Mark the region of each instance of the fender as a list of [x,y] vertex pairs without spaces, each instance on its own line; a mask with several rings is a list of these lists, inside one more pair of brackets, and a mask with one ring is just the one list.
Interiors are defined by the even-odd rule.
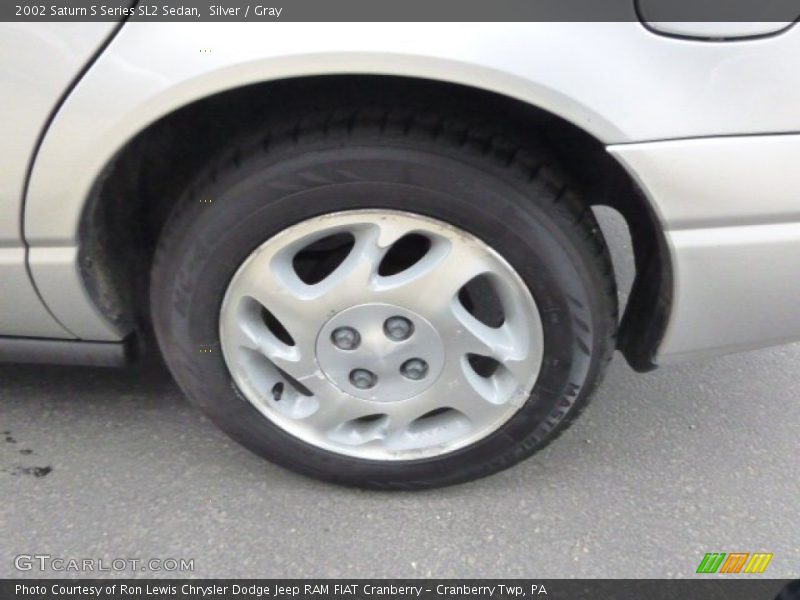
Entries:
[[0,82],[0,110],[4,116],[0,124],[0,283],[0,331],[6,336],[71,337],[71,333],[47,310],[32,282],[26,265],[27,249],[23,236],[22,201],[25,194],[32,160],[38,149],[48,124],[74,83],[80,79],[83,70],[103,48],[119,27],[116,23],[41,23],[0,23],[0,51],[10,59],[3,64],[3,78]]

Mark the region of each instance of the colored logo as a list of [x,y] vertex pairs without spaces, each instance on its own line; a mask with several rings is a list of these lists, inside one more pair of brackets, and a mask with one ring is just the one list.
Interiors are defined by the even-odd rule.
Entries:
[[773,553],[706,553],[695,572],[703,574],[712,574],[716,573],[725,574],[736,574],[741,573],[754,574],[763,573],[773,557]]

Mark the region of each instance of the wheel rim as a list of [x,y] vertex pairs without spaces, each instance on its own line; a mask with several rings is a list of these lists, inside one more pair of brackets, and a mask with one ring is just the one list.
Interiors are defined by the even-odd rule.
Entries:
[[507,422],[528,398],[540,370],[543,350],[542,325],[534,299],[519,275],[496,251],[474,236],[445,222],[415,214],[386,210],[353,210],[310,218],[270,238],[245,260],[229,283],[220,311],[220,330],[223,355],[233,379],[246,399],[274,424],[308,444],[339,454],[370,460],[409,460],[443,455],[483,439]]

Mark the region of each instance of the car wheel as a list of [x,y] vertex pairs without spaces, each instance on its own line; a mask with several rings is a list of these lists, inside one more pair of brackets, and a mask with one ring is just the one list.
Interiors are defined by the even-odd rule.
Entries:
[[340,115],[335,111],[282,120],[251,139],[237,141],[201,173],[178,202],[163,231],[153,266],[151,292],[154,327],[166,362],[185,392],[228,434],[258,454],[298,472],[339,483],[375,488],[423,488],[466,481],[507,468],[543,446],[576,415],[590,394],[613,351],[617,320],[616,292],[608,254],[597,223],[544,150],[516,142],[500,128],[447,116],[372,109]]

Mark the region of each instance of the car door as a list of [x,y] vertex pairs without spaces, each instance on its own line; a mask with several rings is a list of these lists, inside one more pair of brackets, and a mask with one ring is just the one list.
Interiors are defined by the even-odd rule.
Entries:
[[96,53],[116,30],[118,23],[41,23],[0,23],[0,140],[0,335],[69,338],[74,336],[53,317],[41,301],[26,268],[26,248],[23,237],[22,220],[26,177],[40,139],[51,116],[70,87]]

